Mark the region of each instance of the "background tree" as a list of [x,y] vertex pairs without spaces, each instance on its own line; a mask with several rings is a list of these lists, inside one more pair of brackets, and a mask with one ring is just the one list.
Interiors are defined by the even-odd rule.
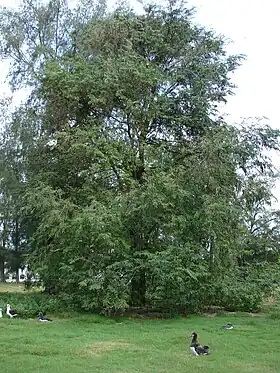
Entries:
[[20,214],[22,190],[25,179],[24,158],[22,157],[21,142],[17,141],[14,131],[9,127],[12,120],[12,114],[9,108],[11,104],[11,98],[2,99],[2,108],[1,112],[2,122],[2,136],[0,146],[0,176],[1,208],[0,207],[1,216],[1,280],[5,282],[4,269],[4,263],[6,263],[6,267],[12,271],[17,273],[17,281],[18,279],[18,270],[21,268],[24,261],[23,255],[28,246],[21,220]]

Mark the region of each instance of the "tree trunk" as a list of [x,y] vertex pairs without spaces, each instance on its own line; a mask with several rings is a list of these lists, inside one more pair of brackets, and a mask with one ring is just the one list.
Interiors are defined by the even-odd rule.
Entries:
[[6,282],[5,275],[5,270],[4,257],[2,256],[0,256],[0,282]]
[[135,275],[131,282],[131,306],[138,307],[142,307],[146,305],[146,275],[144,270],[139,270]]
[[16,273],[16,282],[19,283],[20,281],[20,277],[19,279],[20,273],[19,275],[20,269],[21,268],[17,268]]
[[[146,302],[146,272],[142,262],[142,266],[140,268],[136,268],[134,275],[131,281],[131,306],[140,307],[145,306]],[[137,258],[137,254],[141,252],[145,246],[145,240],[142,234],[138,232],[133,232],[133,249],[135,258]]]
[[57,295],[59,293],[57,285],[52,284],[54,285],[52,285],[48,284],[50,285],[45,285],[44,293],[50,295]]
[[2,255],[0,255],[0,281],[2,282],[6,282],[5,275],[5,259],[6,249],[7,231],[7,223],[5,219],[3,221],[2,240]]
[[[131,297],[130,301],[132,306],[137,307],[142,307],[146,305],[146,276],[145,269],[137,269],[131,282]],[[138,162],[136,162],[135,167],[133,171],[133,178],[142,186],[145,182],[144,176],[145,172],[145,156],[144,151],[145,135],[143,132],[142,135],[140,134],[138,139],[139,141],[138,154]],[[133,237],[133,249],[135,253],[140,252],[145,245],[144,238],[141,231],[132,233]],[[141,224],[138,225],[141,226]]]
[[215,254],[214,239],[212,236],[209,240],[209,271],[212,275],[214,271]]
[[20,255],[19,250],[19,221],[17,217],[16,216],[15,223],[15,256],[17,257],[17,261],[15,262],[19,263],[17,264],[16,273],[16,282],[19,283],[19,264],[20,261],[18,260]]

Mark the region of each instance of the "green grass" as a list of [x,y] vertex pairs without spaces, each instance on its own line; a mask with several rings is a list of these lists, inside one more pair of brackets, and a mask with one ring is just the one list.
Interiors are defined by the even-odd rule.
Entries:
[[13,293],[20,293],[24,292],[24,285],[22,283],[16,284],[18,283],[0,283],[0,293],[6,292]]
[[[28,372],[41,373],[84,373],[88,372],[103,373],[178,373],[185,372],[212,373],[279,373],[280,360],[279,347],[280,334],[279,319],[272,318],[268,315],[257,317],[231,315],[230,317],[193,317],[170,320],[150,320],[108,319],[96,316],[77,316],[64,319],[57,319],[52,323],[48,324],[40,323],[35,320],[10,320],[4,317],[0,321],[0,351],[1,373],[23,373]],[[192,357],[189,352],[188,337],[192,331],[196,331],[201,342],[210,346],[211,355],[203,357]],[[235,330],[224,331],[219,328],[228,321],[236,326]]]
[[[105,373],[179,373],[183,372],[212,373],[280,373],[280,357],[279,350],[280,328],[279,324],[280,318],[279,302],[267,304],[264,310],[266,314],[256,317],[249,316],[243,313],[216,317],[201,317],[195,316],[170,320],[134,320],[125,318],[111,319],[93,315],[78,315],[70,312],[67,318],[54,318],[54,322],[49,324],[39,323],[36,319],[12,320],[3,317],[0,321],[0,373],[23,373],[27,372],[42,373],[82,373],[86,372]],[[44,305],[47,301],[42,295],[32,292],[23,292],[23,286],[15,284],[0,284],[0,306],[11,300],[11,304],[17,307],[35,307],[33,302]],[[189,350],[189,336],[192,331],[196,331],[201,342],[210,346],[211,355],[203,357],[192,357]],[[226,322],[232,322],[235,326],[234,330],[224,331],[219,328]]]
[[[21,293],[25,292],[26,294],[26,291],[23,283],[0,283],[0,293]],[[42,288],[37,286],[32,286],[30,290],[29,291],[33,292],[37,292],[37,293],[42,291]]]

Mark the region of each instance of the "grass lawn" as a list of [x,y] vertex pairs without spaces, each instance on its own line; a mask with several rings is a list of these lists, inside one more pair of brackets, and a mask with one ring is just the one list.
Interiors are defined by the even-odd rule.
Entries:
[[[101,373],[174,373],[187,372],[210,373],[280,373],[280,355],[279,351],[280,329],[280,319],[273,319],[268,315],[256,317],[247,316],[193,317],[170,320],[147,320],[143,321],[124,319],[113,320],[97,316],[84,316],[61,319],[55,319],[53,323],[40,323],[35,320],[0,319],[0,368],[2,373],[23,373],[27,372],[38,373],[86,373],[90,372]],[[187,337],[195,330],[199,337],[199,341],[210,346],[211,355],[202,357],[191,357],[189,350]],[[232,330],[221,330],[220,326],[227,322],[231,322],[237,327]]]
[[19,293],[24,292],[24,285],[22,283],[16,284],[18,283],[0,283],[0,293],[6,292]]
[[[23,283],[0,283],[0,293],[22,293],[26,291]],[[34,287],[36,286],[32,287],[32,292],[41,292],[43,288],[39,287]]]

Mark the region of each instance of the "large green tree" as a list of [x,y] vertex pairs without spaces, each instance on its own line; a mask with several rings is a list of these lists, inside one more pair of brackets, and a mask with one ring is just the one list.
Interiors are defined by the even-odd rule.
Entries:
[[[26,227],[32,251],[29,261],[40,275],[49,290],[59,292],[85,308],[118,308],[149,305],[195,309],[215,299],[215,284],[233,272],[238,283],[237,267],[245,257],[250,234],[247,222],[249,210],[249,195],[262,179],[273,179],[270,159],[262,156],[264,149],[278,149],[278,132],[261,126],[238,129],[228,125],[218,116],[217,106],[232,93],[231,74],[239,65],[243,57],[226,55],[224,38],[192,23],[193,11],[176,1],[169,1],[166,6],[147,6],[140,16],[126,7],[119,7],[116,12],[106,12],[104,2],[97,3],[92,12],[84,14],[87,4],[83,3],[72,12],[61,1],[51,1],[45,5],[25,0],[19,11],[2,10],[2,52],[13,59],[12,85],[29,82],[32,91],[29,100],[13,115],[12,128],[14,140],[21,145],[25,182],[21,207],[22,224]],[[267,183],[264,190],[269,194],[269,187]],[[264,229],[271,238],[267,225]],[[11,19],[17,22],[12,28]],[[254,188],[249,179],[254,179]]]
[[[150,186],[157,182],[157,188],[161,183],[159,176],[171,181],[172,160],[169,164],[160,164],[157,159],[160,152],[170,158],[171,151],[180,152],[182,148],[197,141],[209,131],[222,125],[209,117],[217,110],[215,104],[225,99],[232,87],[228,74],[239,64],[240,56],[225,56],[222,39],[203,29],[191,24],[191,11],[183,8],[179,9],[175,6],[168,9],[148,6],[144,15],[139,16],[129,12],[118,12],[103,19],[92,20],[76,39],[72,53],[67,53],[60,59],[47,63],[40,91],[42,99],[45,103],[45,113],[44,122],[48,135],[54,138],[56,144],[46,148],[45,162],[39,168],[51,170],[51,175],[46,172],[40,173],[43,181],[50,183],[53,188],[63,190],[64,195],[80,205],[78,198],[85,187],[92,189],[92,193],[86,193],[86,197],[100,201],[112,203],[112,198],[121,198],[121,205],[129,203],[126,226],[126,238],[130,253],[131,304],[145,304],[147,270],[145,263],[144,252],[156,252],[164,219],[177,213],[176,204],[170,209],[165,191],[158,190],[155,195],[151,194]],[[67,152],[71,143],[77,148],[77,137],[82,139],[81,160],[73,150]],[[151,203],[162,199],[163,207],[151,209]],[[148,196],[150,200],[149,206],[145,202]],[[66,172],[61,173],[61,164]],[[139,199],[142,205],[137,207]],[[93,189],[96,184],[97,194]],[[88,204],[89,200],[81,202]]]

